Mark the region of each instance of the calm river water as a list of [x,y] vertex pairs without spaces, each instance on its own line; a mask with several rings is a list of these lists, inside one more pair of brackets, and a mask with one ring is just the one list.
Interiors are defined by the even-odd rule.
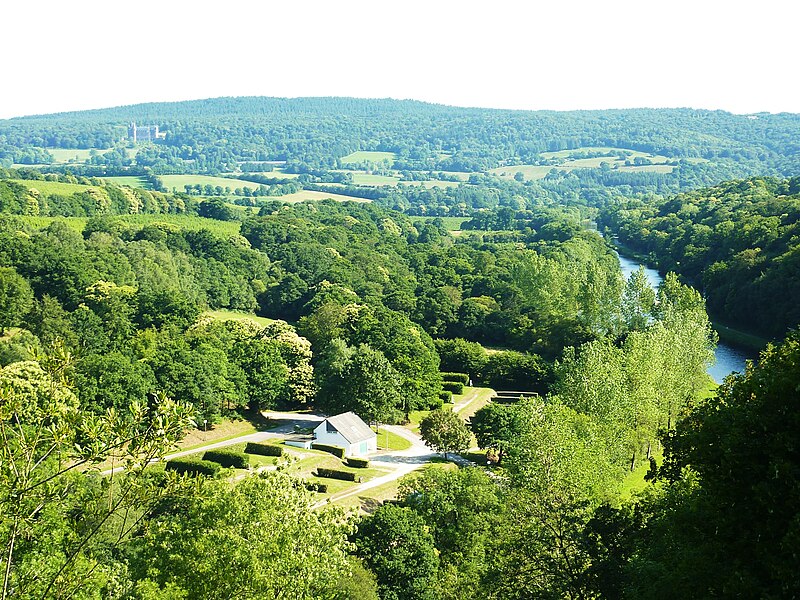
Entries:
[[[716,360],[715,364],[708,368],[708,372],[716,382],[720,383],[728,374],[735,372],[743,373],[745,368],[745,361],[750,358],[754,358],[753,354],[745,350],[724,343],[719,341],[715,354]],[[618,254],[621,269],[626,280],[630,274],[639,268],[640,263]],[[663,279],[657,271],[645,266],[645,272],[652,287],[657,287]]]

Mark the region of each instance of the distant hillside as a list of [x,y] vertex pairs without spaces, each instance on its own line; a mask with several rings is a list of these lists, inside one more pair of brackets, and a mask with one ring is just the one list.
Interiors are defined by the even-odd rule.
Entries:
[[[158,174],[217,174],[272,161],[286,162],[289,173],[362,168],[372,171],[375,165],[367,159],[361,164],[341,159],[360,151],[392,153],[393,160],[383,161],[381,174],[409,178],[409,173],[437,171],[481,174],[506,166],[535,167],[536,178],[544,179],[559,151],[603,148],[612,154],[617,150],[656,156],[663,166],[637,170],[624,163],[624,155],[608,162],[613,173],[599,173],[600,159],[593,169],[561,169],[571,175],[564,181],[542,183],[552,189],[557,186],[591,200],[592,194],[585,191],[616,187],[618,193],[661,193],[679,191],[738,177],[757,175],[793,175],[800,172],[800,114],[736,115],[721,111],[682,109],[643,109],[557,112],[458,108],[407,100],[335,98],[281,98],[247,97],[150,104],[0,120],[0,164],[7,167],[16,164],[47,164],[54,160],[48,149],[108,149],[116,146],[116,152],[96,152],[84,162],[107,169],[103,175],[127,175],[124,169],[147,168]],[[137,147],[133,156],[127,125],[156,125],[165,138]],[[591,160],[597,155],[583,152]]]

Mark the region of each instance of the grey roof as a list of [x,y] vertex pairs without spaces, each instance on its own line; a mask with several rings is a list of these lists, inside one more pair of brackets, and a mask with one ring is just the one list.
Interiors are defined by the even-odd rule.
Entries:
[[331,426],[337,431],[351,444],[358,443],[376,437],[375,433],[359,416],[352,412],[345,413],[327,418],[325,422],[329,432]]

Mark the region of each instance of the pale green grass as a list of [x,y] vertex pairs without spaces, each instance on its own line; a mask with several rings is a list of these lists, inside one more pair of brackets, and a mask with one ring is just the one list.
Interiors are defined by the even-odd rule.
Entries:
[[[419,423],[431,412],[426,410],[424,411],[411,411],[409,414],[409,422],[404,424],[405,427],[418,434],[419,432]],[[455,404],[446,402],[443,406],[444,409],[453,409]],[[453,396],[456,398],[459,396]]]
[[525,180],[536,180],[544,178],[554,167],[550,166],[524,165],[509,166],[501,167],[489,170],[488,173],[507,179],[513,179],[516,173],[522,173]]
[[131,176],[117,176],[113,177],[104,177],[103,179],[114,185],[121,186],[128,186],[136,188],[142,188],[149,189],[149,185],[143,177]]
[[453,395],[454,404],[459,407],[457,411],[460,416],[466,420],[473,416],[476,412],[489,403],[491,398],[495,393],[494,389],[478,387],[471,387],[465,386],[463,395]]
[[292,202],[315,201],[330,199],[341,202],[349,201],[360,202],[370,202],[370,199],[360,198],[327,192],[321,192],[309,190],[300,190],[298,192],[274,198],[276,200],[282,202]]
[[540,153],[540,157],[544,159],[549,159],[560,158],[565,159],[577,154],[589,152],[611,153],[614,155],[605,158],[612,161],[617,154],[623,152],[629,154],[631,160],[636,157],[650,158],[653,159],[653,155],[643,152],[624,148],[602,147],[591,147],[582,147],[574,149],[551,152],[544,152]]
[[84,163],[94,154],[102,155],[110,150],[108,149],[81,149],[45,148],[53,157],[56,163],[64,163],[73,162]]
[[411,442],[405,438],[383,428],[379,428],[377,434],[377,442],[379,450],[393,450],[400,451],[409,449],[411,446]]
[[661,164],[634,166],[626,166],[623,164],[618,167],[619,172],[646,172],[667,173],[671,173],[675,168],[674,166]]
[[202,175],[164,175],[160,177],[163,182],[165,187],[169,190],[175,189],[179,192],[184,192],[186,185],[204,185],[219,186],[223,188],[229,187],[232,190],[239,188],[243,188],[258,189],[261,184],[234,179]]
[[421,186],[427,189],[439,188],[442,189],[456,187],[462,183],[461,181],[457,182],[436,180],[425,180],[423,181],[400,181],[399,184],[406,186]]
[[373,186],[382,186],[386,185],[393,186],[399,182],[399,177],[396,177],[372,174],[360,172],[353,172],[352,175],[354,185]]
[[59,217],[37,216],[26,216],[21,218],[34,229],[44,229],[57,220],[65,222],[69,228],[80,233],[82,232],[88,220],[88,217]]
[[221,321],[226,321],[230,320],[242,322],[252,321],[261,326],[264,327],[274,322],[274,320],[252,314],[225,310],[210,310],[203,313]]
[[461,224],[471,219],[468,217],[430,217],[426,216],[424,217],[414,217],[414,219],[419,219],[429,221],[439,218],[443,221],[448,231],[455,232],[460,231]]
[[47,195],[53,194],[66,195],[71,195],[75,193],[83,192],[93,188],[98,189],[94,186],[68,183],[33,180],[9,180],[20,184],[30,189],[36,189],[41,193]]
[[394,161],[396,156],[394,152],[368,151],[356,151],[340,159],[341,164],[348,164],[368,161],[375,162],[381,162],[386,160],[390,161]]
[[[158,224],[172,225],[181,229],[190,230],[207,229],[218,235],[229,237],[239,234],[240,221],[221,221],[192,215],[170,214],[137,214],[135,215],[123,215],[109,216],[110,220],[128,223],[134,226],[142,226]],[[57,219],[66,222],[68,226],[78,232],[82,232],[89,218],[85,217],[60,217],[26,216],[21,218],[32,227],[36,229],[44,229]]]
[[[564,167],[579,168],[599,168],[602,163],[606,163],[610,166],[618,162],[616,158],[612,157],[594,157],[592,158],[584,158],[565,161],[563,164]],[[620,164],[624,164],[623,160]]]
[[[619,496],[620,501],[627,501],[631,499],[635,493],[644,489],[650,483],[644,480],[644,476],[649,472],[650,464],[648,460],[645,458],[640,461],[634,471],[628,473],[621,485]],[[655,459],[657,464],[661,465],[663,458],[663,450],[659,449],[653,450],[652,455]]]

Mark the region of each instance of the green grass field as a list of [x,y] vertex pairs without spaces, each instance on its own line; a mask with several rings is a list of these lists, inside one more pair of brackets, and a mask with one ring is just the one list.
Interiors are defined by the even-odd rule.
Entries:
[[377,434],[377,439],[378,449],[383,450],[393,450],[400,451],[409,449],[411,446],[411,442],[405,438],[383,428],[379,428]]
[[261,184],[228,178],[200,175],[164,175],[160,177],[167,189],[171,191],[175,189],[179,192],[185,192],[185,185],[210,185],[215,187],[219,186],[223,188],[228,187],[232,190],[239,188],[243,188],[258,189]]
[[377,175],[361,172],[352,172],[353,182],[356,185],[369,186],[374,187],[387,185],[394,186],[399,182],[399,177]]
[[414,217],[414,219],[429,220],[433,220],[439,218],[443,221],[448,230],[452,232],[456,231],[460,231],[461,224],[471,219],[468,217]]
[[421,186],[427,189],[439,188],[442,189],[456,187],[462,183],[461,181],[457,182],[437,180],[425,180],[423,181],[398,181],[399,185],[410,186]]
[[[219,235],[228,236],[239,235],[240,221],[220,221],[192,215],[158,214],[138,214],[136,215],[116,215],[108,218],[140,226],[161,223],[173,225],[182,229],[191,230],[207,229]],[[36,229],[43,229],[56,220],[62,220],[71,228],[78,232],[82,232],[89,218],[85,217],[51,217],[27,216],[21,218],[32,227]]]
[[211,316],[215,319],[222,321],[226,321],[230,320],[243,322],[248,321],[254,322],[263,327],[275,321],[274,320],[247,313],[224,310],[210,310],[203,313]]
[[524,165],[517,165],[513,166],[505,166],[489,170],[488,173],[507,179],[513,179],[516,173],[522,173],[525,180],[536,180],[544,178],[554,167],[550,166]]
[[48,195],[52,194],[69,195],[86,191],[95,187],[95,186],[67,183],[55,182],[39,180],[8,180],[22,185],[30,189],[35,189],[43,194]]
[[310,200],[315,201],[327,199],[331,199],[342,202],[348,201],[363,202],[370,202],[370,199],[360,198],[327,192],[321,192],[309,190],[301,190],[293,194],[276,197],[273,199],[283,202],[301,202]]
[[381,162],[385,160],[394,161],[396,157],[395,153],[391,152],[371,151],[356,151],[340,159],[341,164],[349,164],[367,161],[376,162]]
[[119,186],[128,186],[138,188],[150,189],[149,185],[143,177],[131,176],[118,176],[114,177],[108,177],[102,178],[112,184]]

